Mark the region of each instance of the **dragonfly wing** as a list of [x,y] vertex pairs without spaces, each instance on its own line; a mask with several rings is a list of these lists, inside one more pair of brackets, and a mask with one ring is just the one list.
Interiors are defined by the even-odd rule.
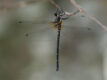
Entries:
[[43,32],[45,32],[51,29],[50,24],[49,26],[49,22],[43,21],[45,22],[41,21],[43,22],[39,22],[25,21],[17,21],[18,25],[19,26],[26,27],[27,31],[25,33],[24,31],[24,36],[29,37],[29,36],[38,35]]
[[59,23],[54,22],[50,22],[50,26],[51,24],[56,30],[58,28],[57,25],[58,24],[62,30],[62,21],[57,22]]
[[54,22],[50,22],[50,25],[54,27],[56,30],[57,28],[56,23]]
[[19,24],[45,24],[49,22],[47,21],[34,21],[36,22],[32,21],[20,21],[22,20],[16,22]]

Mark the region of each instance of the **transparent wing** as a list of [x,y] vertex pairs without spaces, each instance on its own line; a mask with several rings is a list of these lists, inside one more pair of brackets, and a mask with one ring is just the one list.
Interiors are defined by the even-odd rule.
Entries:
[[[24,36],[28,37],[31,36],[32,36],[39,33],[40,34],[42,32],[50,31],[54,30],[58,30],[56,29],[58,28],[54,29],[56,27],[55,24],[50,21],[51,22],[47,21],[38,21],[34,22],[30,21],[17,21],[18,26],[20,26],[24,27],[27,31],[25,31]],[[61,26],[67,26],[67,24],[63,25]],[[54,26],[55,26],[55,27],[54,28]],[[62,27],[62,29],[63,29],[63,28]]]
[[[15,22],[19,25],[18,26],[24,27],[25,31],[25,33],[24,31],[22,35],[26,37],[31,37],[32,35],[32,37],[39,34],[44,34],[46,32],[50,33],[50,31],[56,30],[58,30],[53,28],[53,24],[51,25],[50,26],[50,22],[53,22],[51,20],[37,21],[29,21],[17,20],[17,22]],[[70,20],[66,20],[62,22],[62,28],[63,34],[65,32],[69,32],[70,30],[70,33],[73,29],[74,28],[76,27],[72,25],[74,23],[69,21],[72,21]],[[90,30],[90,28],[87,29]]]
[[24,29],[26,29],[24,36],[26,36],[26,37],[34,35],[38,33],[47,31],[51,29],[52,29],[52,27],[49,23],[48,21],[39,21],[41,22],[37,21],[39,22],[35,21],[37,22],[27,21],[17,21],[18,26],[24,27]]

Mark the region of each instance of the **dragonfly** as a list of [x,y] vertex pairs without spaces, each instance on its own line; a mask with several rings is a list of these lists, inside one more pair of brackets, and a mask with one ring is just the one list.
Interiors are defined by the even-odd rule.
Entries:
[[[59,61],[60,47],[60,39],[61,35],[60,37],[61,31],[63,28],[63,26],[66,26],[64,25],[62,26],[63,21],[69,19],[69,16],[64,14],[63,10],[58,10],[58,8],[54,14],[55,18],[55,20],[51,22],[50,23],[49,21],[47,25],[49,24],[49,26],[52,26],[56,31],[57,29],[57,37],[56,50],[56,71],[59,71]],[[28,37],[32,34],[36,32],[35,31],[33,32],[25,33],[25,36]],[[36,23],[35,22],[30,24],[43,24],[43,25],[47,23],[47,22]],[[17,22],[20,24],[28,23],[29,22],[19,21]],[[83,16],[82,16],[80,17],[85,17]],[[87,29],[90,30],[90,28]],[[49,28],[50,30],[50,27]],[[44,30],[44,29],[43,28],[43,30]],[[47,30],[47,29],[46,28],[46,30]]]
[[53,25],[54,28],[57,29],[58,33],[57,38],[57,44],[56,57],[56,71],[59,71],[59,51],[60,37],[60,32],[62,28],[62,20],[64,20],[68,19],[68,17],[64,18],[61,17],[64,15],[63,11],[57,9],[56,13],[54,14],[56,17],[55,21],[49,23],[52,25]]

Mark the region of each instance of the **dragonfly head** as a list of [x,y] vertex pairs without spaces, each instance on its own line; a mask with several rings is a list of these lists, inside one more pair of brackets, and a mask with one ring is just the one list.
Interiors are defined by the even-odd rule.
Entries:
[[59,14],[55,13],[54,12],[54,16],[57,17],[61,17]]
[[57,13],[53,13],[55,14],[53,15],[57,17]]
[[58,10],[57,8],[57,10],[54,14],[54,16],[58,17],[59,16],[63,16],[64,15],[64,11],[62,10]]

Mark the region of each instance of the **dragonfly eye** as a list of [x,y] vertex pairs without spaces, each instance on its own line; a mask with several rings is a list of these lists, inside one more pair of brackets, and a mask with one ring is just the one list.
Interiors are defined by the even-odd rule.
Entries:
[[54,16],[57,16],[57,13],[54,13]]

